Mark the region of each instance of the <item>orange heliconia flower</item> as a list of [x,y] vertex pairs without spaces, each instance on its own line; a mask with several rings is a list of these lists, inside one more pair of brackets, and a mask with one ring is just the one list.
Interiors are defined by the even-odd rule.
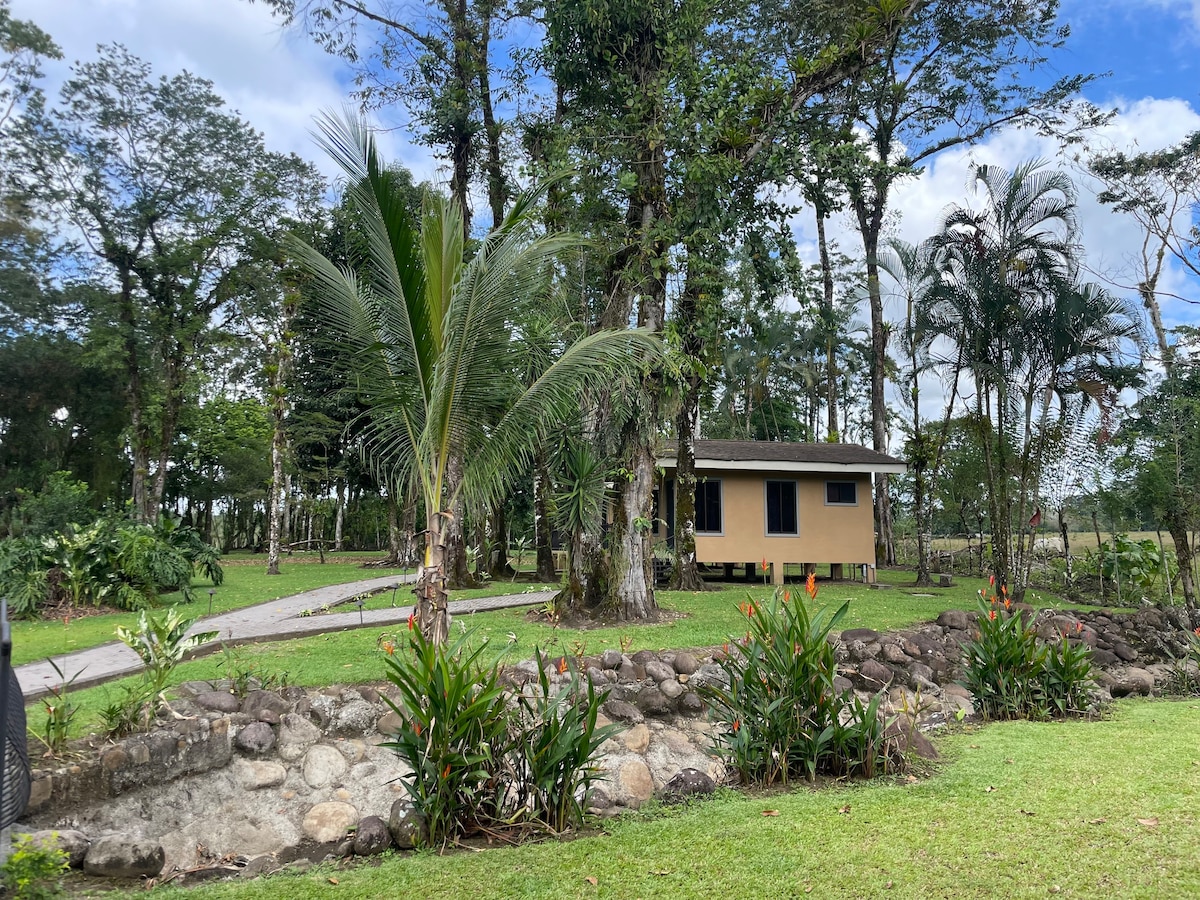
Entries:
[[1011,610],[1012,602],[1009,598],[1005,597],[1004,602],[1004,606],[1006,610]]
[[815,572],[810,572],[806,579],[806,590],[811,599],[815,599],[818,591]]
[[451,770],[451,766],[448,762],[445,768],[442,773],[442,778],[445,779],[447,778]]
[[385,641],[382,646],[384,651],[389,655],[394,655],[395,649],[395,644],[391,641]]
[[414,730],[415,734],[419,737],[422,731],[422,727],[419,722],[414,724]]
[[732,724],[732,728],[735,733],[740,729],[740,719],[735,719]]
[[559,674],[563,674],[567,671],[568,667],[567,661],[565,656],[559,660],[558,669]]
[[411,632],[415,629],[416,619],[415,612],[410,614],[408,618],[408,627]]
[[785,604],[789,602],[790,598],[790,592],[785,589],[783,596],[783,601]]
[[768,571],[769,565],[765,555],[761,562],[761,567],[764,572]]

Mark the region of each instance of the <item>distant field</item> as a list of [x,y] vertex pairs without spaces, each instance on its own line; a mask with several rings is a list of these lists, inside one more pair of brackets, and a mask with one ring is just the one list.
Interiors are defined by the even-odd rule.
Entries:
[[[1070,531],[1068,535],[1072,553],[1077,555],[1089,550],[1095,550],[1097,546],[1096,532]],[[954,551],[964,549],[969,545],[966,536],[934,536],[931,543],[931,548],[934,552],[943,551]],[[1158,543],[1158,534],[1152,531],[1134,531],[1132,532],[1118,532],[1138,541],[1147,539]],[[1037,539],[1056,543],[1060,538],[1058,531],[1043,529],[1037,532]],[[1112,532],[1101,530],[1100,535],[1101,541],[1108,542],[1112,537]],[[1170,536],[1163,532],[1164,545],[1170,550],[1171,545]],[[909,536],[900,539],[903,544],[915,544],[915,539]],[[973,539],[970,544],[978,547],[978,539]]]

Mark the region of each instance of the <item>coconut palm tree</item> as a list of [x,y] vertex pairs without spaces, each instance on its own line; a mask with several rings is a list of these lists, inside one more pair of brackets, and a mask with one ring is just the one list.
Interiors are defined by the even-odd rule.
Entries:
[[657,338],[643,330],[601,331],[576,341],[528,387],[519,385],[519,347],[511,335],[522,308],[544,290],[559,256],[579,243],[566,235],[534,236],[531,227],[536,192],[519,197],[503,223],[467,259],[461,208],[455,202],[427,196],[418,228],[378,155],[370,130],[361,121],[321,119],[321,143],[346,174],[348,197],[359,210],[366,235],[366,251],[352,268],[342,269],[298,239],[292,245],[311,276],[333,331],[355,358],[353,373],[366,406],[363,448],[369,461],[399,483],[398,473],[412,473],[420,487],[426,519],[426,551],[418,577],[416,622],[428,640],[440,643],[447,638],[446,539],[460,496],[484,508],[498,499],[513,475],[530,459],[539,430],[566,415],[584,389],[599,389],[614,367],[637,365],[658,350]]

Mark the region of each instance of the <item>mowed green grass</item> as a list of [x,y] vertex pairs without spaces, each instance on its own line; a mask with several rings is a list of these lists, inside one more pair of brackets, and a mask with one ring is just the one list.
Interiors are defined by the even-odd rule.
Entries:
[[[454,632],[471,631],[473,641],[487,641],[491,648],[484,658],[514,662],[532,657],[535,648],[552,655],[597,655],[609,648],[650,649],[714,647],[745,632],[745,619],[738,606],[749,597],[767,600],[774,589],[759,582],[696,593],[662,591],[656,596],[667,614],[662,622],[651,624],[627,624],[583,629],[554,626],[526,607],[454,617]],[[403,642],[407,627],[401,623],[389,627],[343,630],[301,639],[245,645],[236,651],[242,665],[253,665],[255,672],[285,676],[290,684],[319,687],[335,684],[379,683],[386,678],[385,644]],[[838,628],[867,627],[882,631],[908,627],[936,618],[946,608],[972,609],[982,580],[957,580],[954,588],[919,590],[911,587],[912,575],[901,572],[883,572],[880,577],[897,585],[885,591],[854,583],[821,583],[816,606],[850,604]],[[137,679],[133,676],[71,693],[72,702],[80,706],[70,731],[76,737],[101,730],[100,710],[119,697],[123,686]],[[218,653],[183,663],[176,670],[171,682],[220,679],[229,673],[224,656]],[[46,715],[36,701],[27,712],[31,729],[39,731]],[[530,587],[501,582],[470,593],[495,594],[500,587]],[[803,596],[803,585],[788,586],[793,595]],[[1042,597],[1042,604],[1057,605],[1057,599]]]
[[[328,555],[330,561],[321,566],[313,556],[302,561],[284,560],[279,576],[266,576],[264,558],[233,557],[225,566],[225,583],[215,587],[204,579],[196,579],[194,590],[196,599],[192,604],[183,603],[182,608],[188,615],[207,615],[209,607],[208,589],[213,588],[212,611],[214,615],[285,597],[316,588],[402,573],[400,569],[362,568],[362,554],[356,554],[350,562]],[[12,623],[13,647],[13,663],[17,665],[83,649],[113,640],[117,625],[133,625],[137,617],[135,612],[75,617],[66,622],[60,620],[16,621]],[[181,594],[167,594],[160,599],[163,606],[181,603]]]
[[937,743],[944,756],[931,775],[915,782],[889,780],[758,795],[723,794],[719,799],[675,810],[658,810],[607,823],[602,833],[569,841],[438,855],[427,853],[392,856],[380,864],[194,888],[181,895],[199,900],[410,897],[441,898],[722,898],[1113,898],[1157,900],[1200,897],[1200,705],[1195,702],[1133,701],[1119,703],[1106,721],[995,724],[943,737]]

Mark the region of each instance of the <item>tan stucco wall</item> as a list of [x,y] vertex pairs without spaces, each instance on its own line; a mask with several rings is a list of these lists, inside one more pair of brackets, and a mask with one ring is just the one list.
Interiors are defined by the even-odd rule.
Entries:
[[[734,563],[760,563],[765,558],[772,567],[775,583],[782,583],[783,563],[824,565],[836,563],[858,566],[865,563],[873,566],[875,557],[873,517],[870,476],[863,474],[844,475],[746,472],[699,472],[698,476],[721,480],[723,535],[696,534],[698,562],[709,564]],[[798,536],[766,535],[766,480],[796,480],[798,487]],[[825,505],[825,485],[827,480],[857,482],[857,506]],[[658,515],[665,520],[667,511],[662,507]],[[858,572],[852,569],[844,574],[853,578]],[[873,569],[867,576],[873,580]]]

